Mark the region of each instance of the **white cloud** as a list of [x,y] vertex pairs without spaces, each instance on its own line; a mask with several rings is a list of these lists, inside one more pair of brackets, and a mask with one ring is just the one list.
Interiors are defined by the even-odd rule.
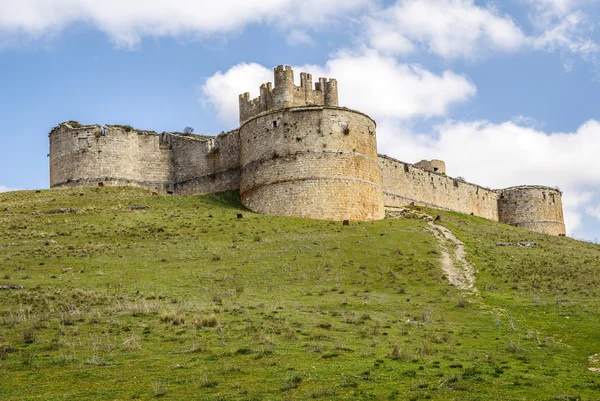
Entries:
[[392,118],[407,119],[417,117],[433,117],[446,115],[451,105],[466,101],[476,94],[476,86],[466,77],[447,70],[438,75],[417,64],[399,63],[395,58],[383,56],[373,51],[367,51],[361,54],[340,53],[334,58],[328,61],[324,67],[311,66],[299,67],[303,70],[318,72],[322,76],[336,78],[339,83],[340,105],[356,109],[366,113],[375,118]]
[[292,46],[307,45],[314,43],[310,35],[305,31],[297,29],[292,29],[289,34],[287,38],[287,43]]
[[516,24],[512,17],[501,13],[492,6],[485,7],[476,4],[474,0],[398,0],[392,5],[367,17],[366,39],[370,46],[381,52],[398,56],[408,54],[422,49],[447,59],[463,58],[470,59],[481,58],[492,52],[512,52],[524,49],[553,52],[560,52],[564,59],[566,69],[572,61],[565,55],[576,54],[587,60],[600,51],[600,47],[591,37],[594,26],[582,8],[599,0],[529,0],[526,5],[531,13],[530,18],[531,26],[528,33]]
[[15,191],[18,189],[11,188],[1,185],[0,186],[0,193],[4,192],[8,192]]
[[590,29],[589,22],[584,13],[579,11],[568,14],[557,21],[548,25],[542,33],[537,37],[533,41],[535,47],[541,49],[553,52],[556,51],[562,51],[581,55],[587,57],[600,51],[600,46],[593,40],[589,37],[588,32]]
[[[362,54],[341,53],[322,66],[308,66],[294,67],[296,74],[304,71],[312,73],[316,77],[321,76],[335,78],[339,81],[340,105],[356,109],[368,114],[375,118],[390,118],[407,119],[415,117],[425,117],[444,116],[452,104],[464,102],[476,94],[476,86],[467,78],[449,71],[437,75],[419,65],[400,63],[391,57],[386,57],[369,51]],[[204,99],[215,107],[221,120],[229,124],[236,124],[238,117],[238,94],[250,91],[253,97],[257,94],[260,84],[274,80],[272,70],[255,64],[240,64],[223,73],[219,72],[208,79],[202,88]]]
[[[532,24],[537,31],[536,35],[531,39],[534,48],[551,52],[559,51],[564,54],[576,54],[581,56],[585,59],[591,58],[600,51],[600,47],[591,36],[595,24],[588,17],[584,11],[585,6],[597,2],[597,0],[528,0],[533,7],[533,12],[530,17]],[[565,69],[569,70],[573,62],[568,57],[564,59]]]
[[144,36],[172,36],[189,35],[193,36],[227,32],[255,23],[269,23],[281,27],[322,25],[342,16],[347,12],[355,10],[368,4],[369,0],[329,0],[325,2],[318,0],[222,0],[214,2],[190,0],[20,0],[0,0],[0,39],[19,34],[24,34],[33,38],[43,38],[50,32],[58,32],[73,22],[83,22],[107,33],[118,45],[130,47],[136,45]]
[[201,89],[203,100],[208,106],[212,107],[216,110],[219,119],[232,127],[238,123],[239,117],[239,95],[250,91],[252,98],[259,96],[259,88],[262,83],[273,81],[273,71],[256,63],[242,63],[231,68],[224,73],[219,71],[205,81]]
[[588,205],[592,198],[600,198],[600,160],[597,156],[600,151],[600,122],[592,120],[582,125],[577,131],[570,133],[548,133],[512,122],[496,124],[485,121],[463,122],[447,122],[434,128],[434,136],[414,134],[410,129],[400,127],[393,121],[381,121],[378,125],[378,139],[381,151],[408,162],[413,162],[422,159],[440,158],[447,162],[449,174],[453,176],[464,176],[469,181],[495,188],[502,188],[515,185],[532,184],[557,186],[564,191],[564,204],[567,227],[570,234],[575,232]]
[[587,4],[595,3],[598,0],[528,0],[537,11],[538,17],[547,18],[545,19],[563,16]]
[[592,206],[588,206],[586,209],[587,213],[600,221],[600,205],[596,205]]
[[368,21],[368,35],[371,46],[379,50],[393,54],[402,54],[412,52],[417,44],[424,46],[431,52],[446,58],[476,58],[489,51],[516,51],[526,42],[526,37],[510,16],[500,14],[496,9],[477,6],[473,0],[398,0],[394,5],[382,11]]

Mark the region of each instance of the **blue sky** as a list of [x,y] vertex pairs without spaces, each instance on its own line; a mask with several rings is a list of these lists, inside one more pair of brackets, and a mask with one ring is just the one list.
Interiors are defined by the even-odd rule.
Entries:
[[0,190],[48,188],[48,131],[66,119],[91,124],[129,124],[137,128],[174,132],[191,125],[197,133],[214,134],[237,127],[237,94],[248,91],[257,96],[259,84],[272,79],[272,68],[280,64],[293,65],[297,75],[302,71],[338,79],[341,104],[370,114],[378,123],[379,151],[411,163],[426,158],[446,159],[449,174],[493,188],[524,184],[543,184],[563,189],[568,232],[573,236],[593,240],[600,237],[600,35],[598,31],[600,0],[532,0],[484,1],[462,0],[237,0],[206,1],[180,0],[19,0],[0,0]]

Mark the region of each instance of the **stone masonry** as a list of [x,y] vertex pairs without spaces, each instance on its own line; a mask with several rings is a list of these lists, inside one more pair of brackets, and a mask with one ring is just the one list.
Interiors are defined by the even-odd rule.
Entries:
[[493,190],[446,176],[446,164],[440,160],[423,160],[412,165],[377,153],[376,122],[361,112],[339,107],[337,80],[321,78],[314,84],[311,74],[301,73],[299,87],[294,84],[294,73],[289,66],[279,66],[274,70],[275,84],[262,84],[259,98],[251,99],[248,92],[239,96],[240,128],[217,136],[208,136],[135,130],[127,126],[82,125],[75,122],[61,123],[50,132],[50,184],[52,188],[98,185],[140,186],[156,192],[187,195],[212,193],[238,189],[245,207],[260,213],[331,220],[376,220],[384,218],[385,207],[400,207],[413,204],[466,213],[552,235],[566,235],[560,190],[539,186],[525,186]]

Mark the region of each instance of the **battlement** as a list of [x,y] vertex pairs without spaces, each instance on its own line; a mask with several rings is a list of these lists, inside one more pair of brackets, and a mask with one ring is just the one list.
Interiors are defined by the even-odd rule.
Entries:
[[294,73],[291,67],[280,65],[274,69],[274,87],[271,82],[260,85],[260,94],[257,98],[251,99],[249,93],[241,94],[239,98],[240,120],[240,125],[264,112],[276,109],[316,105],[338,107],[338,85],[335,79],[320,78],[313,86],[313,78],[311,74],[304,72],[300,73],[300,86],[296,86],[294,82]]

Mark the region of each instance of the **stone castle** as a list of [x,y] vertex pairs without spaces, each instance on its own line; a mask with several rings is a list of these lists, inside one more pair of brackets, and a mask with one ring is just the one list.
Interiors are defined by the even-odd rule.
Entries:
[[337,80],[321,78],[314,85],[311,74],[301,73],[300,87],[294,84],[294,73],[290,67],[279,66],[275,70],[274,84],[262,84],[259,98],[251,99],[248,92],[239,96],[240,125],[238,129],[214,137],[177,133],[160,133],[136,130],[128,126],[81,125],[74,122],[62,123],[50,131],[50,184],[51,188],[85,186],[120,185],[144,187],[157,192],[190,195],[239,190],[242,203],[251,210],[259,213],[331,220],[375,220],[385,218],[385,209],[413,204],[470,214],[552,235],[565,235],[561,193],[558,189],[540,186],[524,186],[493,190],[447,176],[444,161],[436,160],[408,164],[377,153],[376,124],[368,115],[338,105]]

